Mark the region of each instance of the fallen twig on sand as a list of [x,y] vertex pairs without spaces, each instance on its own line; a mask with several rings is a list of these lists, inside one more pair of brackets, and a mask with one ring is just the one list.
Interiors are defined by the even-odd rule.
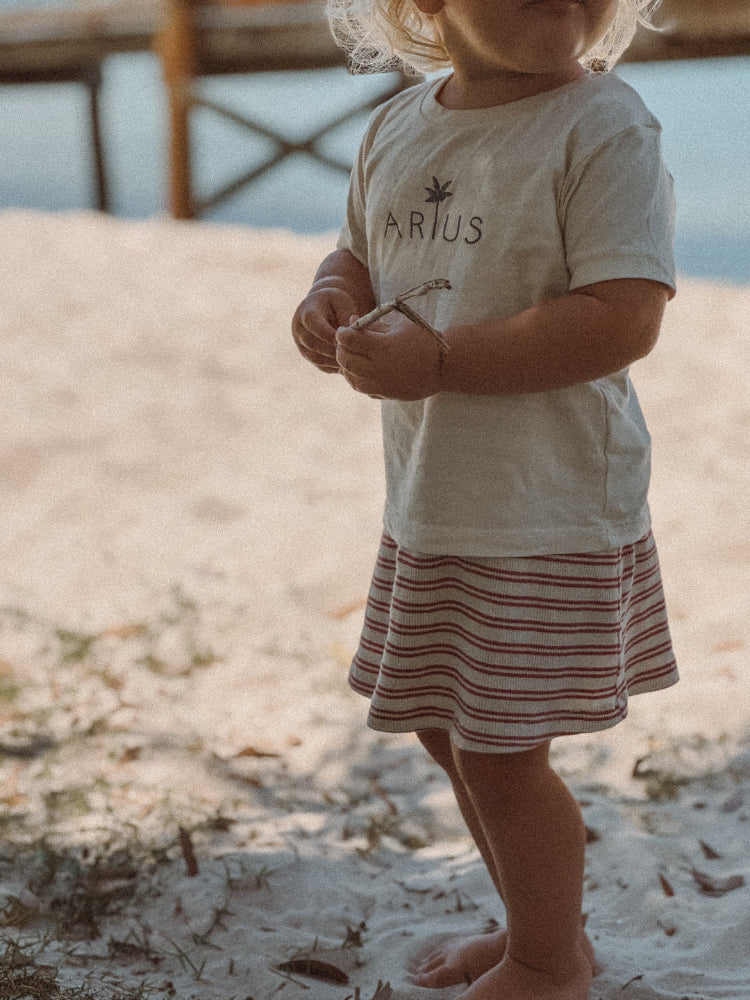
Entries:
[[198,875],[199,869],[191,838],[189,833],[184,827],[179,826],[179,836],[180,844],[188,875],[193,878]]

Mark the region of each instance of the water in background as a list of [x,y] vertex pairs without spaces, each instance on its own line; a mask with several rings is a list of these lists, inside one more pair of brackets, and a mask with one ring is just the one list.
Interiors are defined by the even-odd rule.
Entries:
[[[746,99],[750,58],[621,66],[617,72],[639,92],[662,123],[665,156],[675,180],[678,203],[677,260],[682,273],[750,284],[750,103]],[[93,189],[86,94],[76,85],[0,86],[0,207],[21,206],[48,210],[78,210],[92,206]],[[113,212],[124,217],[144,217],[166,211],[166,109],[158,62],[149,54],[112,56],[105,65],[103,113]],[[204,92],[279,129],[290,139],[299,139],[365,98],[384,92],[391,81],[386,77],[350,77],[343,69],[214,79],[201,82]],[[298,154],[206,216],[210,221],[265,227],[282,227],[306,234],[337,229],[344,210],[347,183],[346,176]],[[274,147],[268,139],[251,137],[235,125],[202,112],[195,133],[195,166],[199,193],[208,193],[261,159]],[[338,157],[353,159],[366,118],[360,117],[328,135],[322,146]],[[22,0],[0,0],[0,9],[23,6]]]

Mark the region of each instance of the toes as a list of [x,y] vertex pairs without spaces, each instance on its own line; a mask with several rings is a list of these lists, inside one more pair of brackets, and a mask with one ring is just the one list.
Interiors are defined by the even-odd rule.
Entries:
[[443,967],[428,973],[421,973],[413,977],[414,984],[421,987],[432,988],[441,988],[465,982],[465,978],[454,970]]
[[416,972],[421,973],[431,972],[445,961],[445,957],[441,949],[430,953],[422,959],[416,967]]

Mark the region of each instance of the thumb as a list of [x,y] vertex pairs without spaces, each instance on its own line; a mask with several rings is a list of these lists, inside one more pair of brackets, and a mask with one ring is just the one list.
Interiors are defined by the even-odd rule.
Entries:
[[350,326],[346,326],[339,328],[336,332],[336,337],[337,345],[345,351],[351,353],[365,356],[369,354],[377,334],[369,329],[354,329]]
[[359,318],[356,314],[352,314],[349,319],[347,324],[343,324],[337,327],[336,334],[337,340],[340,341],[340,336],[343,331],[351,331],[354,335],[362,331],[358,330],[352,330],[353,325]]

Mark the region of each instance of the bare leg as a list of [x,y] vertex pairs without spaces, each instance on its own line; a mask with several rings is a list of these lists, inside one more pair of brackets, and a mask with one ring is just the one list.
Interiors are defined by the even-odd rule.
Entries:
[[[419,986],[437,988],[472,982],[501,961],[506,947],[507,932],[502,929],[495,932],[448,940],[424,956],[415,971],[414,983]],[[445,731],[427,729],[416,734],[429,754],[443,769],[450,779],[460,811],[501,898],[504,893],[493,855],[469,796],[457,769],[449,736]]]
[[466,1000],[586,1000],[593,971],[582,946],[581,913],[585,839],[585,828],[578,804],[548,763],[549,743],[529,751],[509,754],[475,753],[454,749],[454,762],[485,836],[501,878],[508,916],[508,941],[505,955],[501,963],[483,975],[465,994]]
[[501,899],[503,898],[503,891],[500,877],[493,854],[468,792],[460,775],[453,754],[453,750],[448,733],[440,730],[417,731],[417,737],[430,755],[441,767],[450,779],[460,812],[478,849]]
[[[506,950],[507,932],[503,929],[493,933],[450,939],[428,953],[418,965],[414,979],[415,985],[438,988],[474,981],[500,963]],[[459,808],[501,898],[505,897],[495,859],[478,815],[472,803],[469,791],[460,775],[448,734],[438,730],[429,730],[416,733],[427,751],[449,776]],[[595,963],[593,947],[581,927],[581,945],[592,967]]]

